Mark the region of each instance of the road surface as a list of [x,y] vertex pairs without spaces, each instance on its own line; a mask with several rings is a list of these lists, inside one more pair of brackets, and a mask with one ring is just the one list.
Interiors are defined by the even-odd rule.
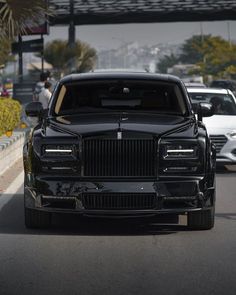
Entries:
[[[213,230],[207,231],[187,231],[184,225],[169,225],[123,223],[111,221],[82,221],[76,216],[54,217],[52,228],[47,230],[28,230],[24,227],[23,214],[23,201],[22,174],[18,177],[0,197],[0,295],[29,294],[37,295],[42,294],[72,294],[87,295],[94,294],[109,295],[118,294],[123,295],[138,294],[173,295],[183,294],[196,295],[221,294],[236,295],[236,174],[217,174],[217,191],[216,224]],[[13,191],[18,187],[17,192]]]

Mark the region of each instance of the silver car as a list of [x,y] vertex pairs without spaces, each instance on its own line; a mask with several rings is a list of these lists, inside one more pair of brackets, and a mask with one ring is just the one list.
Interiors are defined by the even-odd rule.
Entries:
[[216,145],[217,159],[217,166],[225,166],[229,170],[236,170],[236,98],[230,90],[225,89],[203,88],[192,88],[187,88],[187,89],[194,108],[198,105],[199,102],[208,102],[212,103],[214,110],[214,115],[211,117],[206,117],[202,119],[207,128],[209,134],[212,141]]

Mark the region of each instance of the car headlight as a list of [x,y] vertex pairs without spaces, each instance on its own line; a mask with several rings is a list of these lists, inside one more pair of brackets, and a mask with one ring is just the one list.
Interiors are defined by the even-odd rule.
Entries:
[[204,167],[203,162],[204,164],[204,158],[203,149],[201,145],[198,140],[190,140],[180,141],[170,139],[172,140],[163,140],[160,145],[159,152],[160,152],[159,173],[169,175],[167,174],[174,175],[189,175],[201,172]]
[[45,145],[42,147],[42,151],[43,155],[48,156],[71,156],[75,155],[75,147],[72,145]]
[[198,149],[196,145],[171,144],[165,146],[164,154],[164,158],[184,159],[189,159],[196,158],[197,156]]

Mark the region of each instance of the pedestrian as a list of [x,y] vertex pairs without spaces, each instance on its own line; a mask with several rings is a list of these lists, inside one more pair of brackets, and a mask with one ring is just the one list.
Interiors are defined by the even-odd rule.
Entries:
[[40,76],[40,81],[36,83],[36,84],[33,94],[33,101],[39,101],[39,95],[42,90],[44,87],[45,82],[47,81],[47,77],[48,77],[46,73],[41,73]]
[[50,82],[46,81],[44,84],[44,87],[39,94],[39,99],[38,101],[42,103],[43,108],[46,109],[48,108],[48,104],[51,97],[51,88],[52,84]]

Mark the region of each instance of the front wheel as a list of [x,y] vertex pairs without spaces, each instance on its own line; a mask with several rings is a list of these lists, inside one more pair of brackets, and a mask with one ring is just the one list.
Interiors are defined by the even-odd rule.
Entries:
[[215,212],[215,208],[213,207],[207,210],[199,211],[188,212],[188,228],[196,230],[206,230],[210,229],[214,227]]
[[28,228],[46,228],[50,226],[51,224],[51,213],[47,212],[44,212],[33,209],[25,208],[25,226]]

